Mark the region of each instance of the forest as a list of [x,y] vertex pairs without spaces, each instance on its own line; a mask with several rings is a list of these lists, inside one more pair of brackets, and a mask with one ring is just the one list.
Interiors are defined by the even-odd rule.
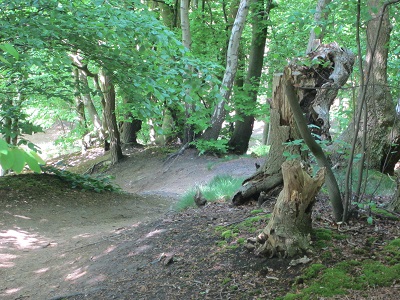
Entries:
[[[8,299],[111,299],[286,299],[338,299],[345,294],[348,299],[398,299],[400,272],[400,27],[400,0],[310,0],[290,1],[268,0],[148,0],[78,0],[5,0],[0,3],[0,198],[4,219],[0,221],[0,274],[14,278],[20,276],[13,261],[20,255],[17,234],[24,234],[31,250],[54,247],[39,230],[32,236],[18,222],[22,219],[35,220],[28,212],[35,203],[50,201],[46,206],[63,207],[65,201],[87,198],[89,204],[73,204],[100,217],[104,204],[122,198],[121,203],[134,203],[141,209],[137,222],[163,220],[166,232],[175,232],[176,236],[158,240],[132,270],[147,283],[130,281],[121,275],[112,285],[96,285],[88,270],[69,273],[83,292],[74,293],[66,286],[53,294],[44,290],[35,294],[25,288],[11,288],[13,280],[4,278],[0,294]],[[188,276],[199,289],[190,294],[190,287],[177,279],[186,259],[195,265]],[[152,230],[154,222],[134,229],[121,222],[121,230],[111,236],[136,236]],[[45,135],[44,139],[52,143],[52,153],[35,143],[35,138],[61,125],[56,138]],[[133,207],[122,204],[109,212],[121,216]],[[251,279],[240,272],[244,264],[258,275]],[[167,196],[173,198],[174,214],[162,217],[168,210]],[[192,240],[180,256],[174,246]],[[125,255],[120,246],[108,263]],[[215,270],[230,260],[237,262],[221,272]],[[176,289],[175,296],[159,283],[164,281]],[[67,215],[55,209],[52,223]],[[185,231],[173,226],[183,219]],[[88,248],[101,243],[88,238]],[[104,271],[100,266],[92,265],[93,273]],[[207,253],[216,247],[216,254],[207,258]],[[68,241],[85,234],[77,231]],[[229,192],[222,191],[225,183],[231,186]],[[57,189],[65,192],[64,199],[57,193]],[[105,251],[114,245],[101,244]],[[196,231],[204,234],[195,241]],[[216,181],[215,194],[209,193]],[[215,271],[205,275],[203,268]],[[146,203],[146,194],[154,197]],[[157,247],[166,248],[160,255]],[[274,292],[275,280],[280,282]]]

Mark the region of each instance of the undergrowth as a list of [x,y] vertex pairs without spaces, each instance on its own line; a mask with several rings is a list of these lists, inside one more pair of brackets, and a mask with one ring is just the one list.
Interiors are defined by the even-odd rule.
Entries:
[[217,246],[223,249],[235,249],[240,246],[245,244],[246,238],[250,234],[254,234],[258,230],[264,226],[269,219],[271,215],[270,213],[265,213],[262,209],[250,211],[253,216],[247,217],[239,222],[226,226],[216,226],[215,230],[217,235],[222,239],[216,242]]
[[51,166],[42,166],[41,168],[44,173],[50,174],[54,174],[62,180],[70,183],[72,188],[79,188],[83,190],[92,191],[98,192],[98,193],[106,191],[117,192],[121,192],[121,190],[118,186],[114,185],[111,181],[112,177],[110,176],[101,176],[93,177],[89,175],[83,175],[67,171],[68,170],[61,170]]
[[[380,251],[379,256],[383,257],[384,261],[378,261],[370,259],[358,260],[347,260],[339,262],[331,266],[319,263],[310,266],[304,270],[303,275],[296,279],[296,284],[293,288],[296,292],[289,293],[284,297],[279,299],[287,300],[298,299],[318,299],[326,297],[331,297],[339,295],[346,295],[349,289],[358,290],[365,290],[372,287],[384,287],[391,286],[400,280],[400,238],[391,241],[384,247]],[[316,234],[325,240],[332,238],[327,231],[321,231]],[[298,288],[300,283],[303,284],[303,289]]]
[[221,200],[225,201],[231,198],[235,192],[239,189],[242,183],[243,178],[235,178],[229,175],[216,175],[207,185],[200,185],[192,188],[183,195],[176,205],[176,210],[180,211],[191,206],[194,206],[194,197],[198,187],[206,200],[210,202]]

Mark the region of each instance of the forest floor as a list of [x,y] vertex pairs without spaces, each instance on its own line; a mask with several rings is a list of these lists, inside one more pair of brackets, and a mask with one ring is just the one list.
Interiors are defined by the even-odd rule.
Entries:
[[[184,154],[166,162],[167,153],[158,148],[125,148],[126,159],[105,172],[115,176],[115,181],[125,193],[98,193],[71,188],[69,184],[52,175],[44,174],[27,174],[0,178],[0,299],[221,299],[276,299],[289,293],[300,293],[312,284],[307,280],[323,275],[322,269],[331,270],[340,261],[353,261],[349,280],[365,276],[363,266],[355,263],[365,261],[382,262],[386,268],[398,272],[393,265],[400,263],[400,255],[386,244],[399,236],[399,221],[377,214],[370,226],[363,215],[338,228],[332,221],[329,203],[324,194],[319,196],[314,211],[315,251],[309,263],[294,265],[291,259],[258,257],[245,249],[243,241],[253,236],[268,223],[267,213],[273,211],[273,202],[260,210],[256,203],[235,207],[223,200],[208,204],[202,208],[190,208],[180,212],[175,211],[174,207],[180,196],[197,184],[206,184],[216,175],[227,174],[238,177],[247,177],[255,172],[255,163],[263,163],[260,158],[231,156],[223,159],[212,156],[198,156],[194,150],[188,149]],[[339,281],[337,288],[344,287],[345,296],[306,296],[302,299],[399,299],[400,286],[399,273],[395,273],[389,285],[382,287],[378,285],[358,286],[358,290],[348,288],[348,283]],[[52,161],[56,165],[82,172],[107,159],[100,150],[92,149],[84,155],[74,154],[61,157]],[[388,201],[382,198],[378,202]]]

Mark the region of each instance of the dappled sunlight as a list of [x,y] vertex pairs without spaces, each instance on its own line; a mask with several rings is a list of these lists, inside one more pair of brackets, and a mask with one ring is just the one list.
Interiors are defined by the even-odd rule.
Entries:
[[147,238],[155,236],[166,231],[165,229],[160,229],[162,230],[157,229],[157,230],[152,231],[147,234],[146,237]]
[[69,281],[73,281],[80,278],[86,274],[87,274],[87,267],[80,267],[75,270],[67,275],[65,279],[65,280]]
[[116,246],[112,245],[113,246],[110,246],[102,253],[107,254],[111,252],[116,249]]
[[15,263],[11,260],[15,260],[18,256],[17,255],[9,254],[4,254],[0,253],[0,268],[10,268],[15,266]]
[[50,268],[42,268],[40,269],[39,269],[35,271],[33,272],[37,274],[42,274],[50,270]]
[[14,294],[20,291],[23,288],[9,288],[11,289],[7,289],[1,294],[0,295],[7,296]]
[[18,215],[14,215],[14,217],[21,218],[22,219],[31,220],[31,218],[26,216]]
[[87,233],[83,233],[72,237],[73,239],[82,238],[88,238],[94,236],[94,234]]
[[32,233],[19,229],[16,230],[12,229],[4,230],[0,231],[0,243],[4,245],[8,245],[17,249],[37,249],[49,245],[49,242],[39,238],[37,234]]

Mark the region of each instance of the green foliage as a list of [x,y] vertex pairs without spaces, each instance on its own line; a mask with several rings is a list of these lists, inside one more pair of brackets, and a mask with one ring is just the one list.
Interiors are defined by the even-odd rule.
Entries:
[[365,289],[369,287],[386,286],[390,286],[400,275],[400,265],[387,266],[378,261],[367,260],[361,261],[356,261],[345,261],[338,263],[334,266],[329,268],[321,264],[313,264],[305,270],[303,276],[301,277],[304,281],[306,288],[295,294],[291,293],[287,294],[283,299],[310,299],[310,297],[332,297],[338,295],[345,295],[349,289],[358,290]]
[[112,177],[110,176],[99,176],[95,178],[88,175],[83,175],[70,172],[66,170],[61,170],[51,166],[42,166],[43,172],[50,174],[54,174],[61,179],[70,183],[73,188],[78,188],[89,191],[94,191],[99,193],[106,191],[116,192],[120,192],[120,188],[114,185],[111,181]]
[[[323,264],[314,264],[305,269],[302,275],[295,281],[300,282],[304,282],[305,288],[295,294],[291,293],[287,294],[283,299],[310,299],[310,297],[332,297],[336,295],[343,295],[347,293],[347,290],[362,290],[369,287],[390,286],[400,277],[400,239],[394,239],[381,249],[375,255],[379,257],[383,257],[389,265],[385,265],[382,261],[374,261],[369,259],[360,261],[353,260],[340,262],[329,268]],[[327,240],[331,240],[331,230],[319,229],[315,231],[315,235],[322,239]],[[359,254],[368,254],[367,249]],[[374,237],[370,242],[374,242]]]
[[223,154],[227,153],[228,149],[227,142],[229,141],[221,139],[215,140],[206,140],[200,139],[193,142],[192,143],[199,151],[199,155],[207,154],[212,153],[220,155]]
[[10,145],[0,138],[0,163],[1,167],[5,170],[9,170],[9,169],[13,170],[17,174],[21,173],[26,165],[33,171],[40,174],[41,170],[40,165],[45,163],[36,152],[30,149],[28,150],[15,146]]
[[255,155],[257,157],[264,157],[268,154],[270,149],[270,145],[262,145],[261,143],[257,143],[257,144],[249,148],[248,153],[249,151],[251,155]]
[[197,189],[199,189],[204,197],[210,202],[220,200],[226,200],[231,198],[236,191],[240,188],[243,178],[235,178],[229,175],[216,175],[207,185],[200,185],[196,187],[192,188],[185,193],[180,200],[176,205],[176,210],[182,210],[186,208],[194,205],[194,197],[196,193]]

